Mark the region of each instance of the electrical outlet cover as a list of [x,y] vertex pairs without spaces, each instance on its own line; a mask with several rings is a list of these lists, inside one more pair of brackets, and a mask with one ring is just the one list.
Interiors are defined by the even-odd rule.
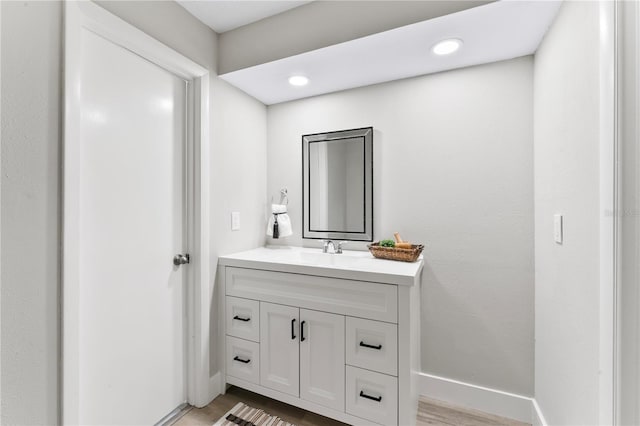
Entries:
[[554,239],[556,243],[561,244],[563,243],[563,216],[559,214],[555,214],[557,215],[554,215]]
[[234,231],[240,230],[240,212],[232,212],[231,217],[231,230]]

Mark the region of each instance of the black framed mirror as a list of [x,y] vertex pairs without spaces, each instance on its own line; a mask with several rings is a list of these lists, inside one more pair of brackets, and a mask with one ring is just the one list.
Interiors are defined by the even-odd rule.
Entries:
[[303,171],[303,239],[337,239],[351,241],[373,241],[373,127],[302,135]]

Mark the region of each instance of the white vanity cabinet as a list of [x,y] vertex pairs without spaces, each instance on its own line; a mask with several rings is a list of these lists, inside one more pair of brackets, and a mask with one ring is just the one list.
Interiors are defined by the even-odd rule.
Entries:
[[225,384],[235,385],[334,419],[352,424],[415,425],[418,397],[416,383],[419,366],[419,282],[423,262],[403,263],[374,259],[368,252],[347,252],[341,255],[323,255],[312,249],[266,247],[223,257],[219,259],[224,293],[220,306],[225,337],[221,355],[224,359],[223,374]]

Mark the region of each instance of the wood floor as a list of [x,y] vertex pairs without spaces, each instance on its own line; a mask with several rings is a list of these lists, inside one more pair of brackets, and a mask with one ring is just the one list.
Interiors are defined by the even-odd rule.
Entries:
[[525,426],[529,424],[521,422],[489,414],[479,411],[454,406],[444,402],[421,397],[419,404],[417,420],[417,425],[436,425],[475,426],[487,426],[491,425],[508,426]]
[[[243,402],[253,407],[262,409],[269,413],[298,426],[344,426],[344,424],[263,396],[235,387],[231,387],[226,394],[218,397],[207,406],[201,409],[193,408],[176,421],[172,426],[211,426],[238,402]],[[525,426],[528,424],[472,410],[463,409],[438,401],[421,398],[417,421],[418,426],[432,425],[443,426]]]

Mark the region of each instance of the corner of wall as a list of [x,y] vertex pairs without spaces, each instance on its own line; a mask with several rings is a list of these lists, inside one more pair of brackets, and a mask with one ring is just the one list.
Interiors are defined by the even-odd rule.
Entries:
[[536,400],[532,398],[532,426],[546,426],[548,425],[540,408]]
[[[535,55],[534,70],[535,278],[535,404],[537,418],[545,425],[545,418],[553,424],[599,424],[600,380],[599,368],[600,330],[600,217],[600,82],[600,27],[599,2],[563,2],[556,18]],[[560,244],[553,239],[554,217],[557,213],[564,216],[564,241]]]

